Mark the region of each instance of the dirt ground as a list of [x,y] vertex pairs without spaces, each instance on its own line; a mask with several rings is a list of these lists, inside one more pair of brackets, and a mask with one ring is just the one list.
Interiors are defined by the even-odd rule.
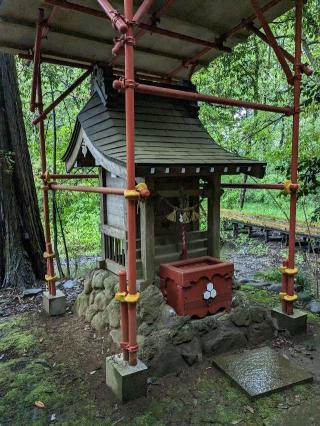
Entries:
[[[86,426],[105,425],[153,426],[168,425],[216,425],[281,426],[320,425],[320,317],[313,317],[309,323],[307,336],[295,338],[276,337],[268,344],[314,375],[314,383],[298,386],[253,401],[212,365],[212,360],[206,359],[202,363],[162,378],[148,378],[148,396],[122,406],[114,397],[105,384],[105,357],[116,349],[108,347],[103,336],[95,333],[84,320],[78,318],[72,312],[73,299],[80,289],[75,289],[68,296],[68,310],[63,317],[49,318],[40,309],[41,296],[25,301],[0,293],[0,306],[10,306],[0,321],[0,425],[82,425]],[[252,300],[265,301],[269,306],[277,302],[277,296],[266,295],[265,291],[245,285],[244,290]],[[244,260],[243,254],[232,253],[237,264],[237,258]],[[260,260],[264,265],[265,259],[261,255]],[[240,268],[240,274],[244,276],[244,269]]]

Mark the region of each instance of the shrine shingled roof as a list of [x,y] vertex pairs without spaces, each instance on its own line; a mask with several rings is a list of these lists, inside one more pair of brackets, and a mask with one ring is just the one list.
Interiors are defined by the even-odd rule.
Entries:
[[[206,131],[198,117],[197,105],[191,102],[146,95],[137,93],[135,111],[136,120],[135,143],[135,159],[137,176],[149,174],[171,174],[175,170],[179,173],[207,175],[215,169],[225,174],[236,174],[243,173],[259,177],[263,177],[265,170],[265,163],[243,157],[228,151],[217,144]],[[110,170],[110,163],[115,174],[125,174],[126,154],[125,118],[123,95],[116,93],[115,96],[108,97],[106,106],[96,92],[79,114],[73,135],[67,151],[63,159],[66,163],[68,172],[76,165],[81,166],[98,164]],[[87,154],[96,161],[92,163],[86,159]],[[118,166],[118,170],[113,169]]]

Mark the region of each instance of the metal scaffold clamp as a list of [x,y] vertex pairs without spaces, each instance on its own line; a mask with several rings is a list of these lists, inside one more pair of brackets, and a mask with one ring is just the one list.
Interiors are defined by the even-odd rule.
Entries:
[[57,276],[56,275],[52,276],[51,276],[47,274],[45,276],[45,280],[48,282],[55,282],[57,280]]
[[46,252],[43,253],[43,257],[47,260],[48,259],[52,259],[56,257],[55,253],[50,253],[46,251]]
[[283,273],[290,276],[296,275],[298,272],[298,268],[285,268]]
[[140,293],[136,292],[138,293],[132,294],[127,294],[125,297],[125,302],[128,303],[137,303],[140,297]]
[[135,186],[135,188],[131,190],[127,189],[124,192],[124,197],[127,199],[132,199],[147,198],[150,196],[150,192],[146,184],[144,183],[139,183],[139,184]]
[[117,292],[115,295],[115,300],[121,303],[124,303],[125,301],[125,300],[127,293],[125,292]]
[[284,190],[285,194],[291,194],[291,192],[296,191],[298,191],[300,189],[300,185],[298,184],[293,184],[291,180],[286,180],[283,184],[284,186]]
[[298,300],[298,298],[297,294],[290,295],[286,294],[283,296],[283,300],[287,302],[291,302],[292,303]]

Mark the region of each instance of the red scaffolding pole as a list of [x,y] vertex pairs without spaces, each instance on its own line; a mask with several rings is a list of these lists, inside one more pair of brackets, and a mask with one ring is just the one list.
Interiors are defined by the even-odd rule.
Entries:
[[[296,0],[295,27],[295,52],[294,75],[294,107],[292,130],[292,141],[291,164],[291,180],[292,184],[297,184],[298,172],[299,133],[300,107],[301,85],[301,63],[302,23],[303,0]],[[293,303],[297,298],[294,292],[295,276],[298,271],[295,266],[296,220],[297,194],[297,190],[291,190],[290,197],[290,211],[289,236],[288,267],[283,269],[283,273],[287,276],[287,294],[282,294],[283,299],[286,303],[286,314],[293,315]]]
[[[56,296],[56,288],[55,284],[56,278],[54,268],[54,260],[55,255],[53,252],[51,239],[50,226],[49,199],[49,188],[48,183],[44,177],[47,171],[46,152],[45,130],[43,119],[39,123],[40,150],[41,164],[41,173],[43,181],[42,189],[43,193],[43,201],[44,223],[46,250],[44,254],[47,265],[47,273],[45,277],[48,284],[48,291],[51,296]],[[41,68],[39,65],[37,80],[37,104],[39,113],[41,114],[43,110],[42,85],[41,76]]]
[[[138,83],[131,80],[130,85],[134,87],[136,92],[151,95],[194,101],[201,101],[219,105],[225,105],[265,111],[279,113],[287,115],[291,115],[294,110],[290,107],[283,107],[245,101],[241,100],[231,99],[191,92],[164,87],[160,87]],[[126,78],[123,80],[115,80],[113,84],[114,89],[122,91],[126,89],[129,84],[128,80]]]
[[[126,145],[127,167],[127,187],[129,191],[135,189],[135,91],[134,80],[135,76],[134,69],[134,47],[133,26],[132,22],[133,16],[133,0],[124,0],[124,12],[125,18],[128,23],[128,31],[126,35],[125,46],[125,79],[127,83],[125,90],[125,105],[126,127]],[[136,287],[136,198],[128,198],[127,203],[128,248],[128,268],[127,272],[128,278],[128,301],[128,311],[129,333],[128,338],[129,364],[133,366],[137,364],[137,350],[136,311],[136,304],[139,296]]]

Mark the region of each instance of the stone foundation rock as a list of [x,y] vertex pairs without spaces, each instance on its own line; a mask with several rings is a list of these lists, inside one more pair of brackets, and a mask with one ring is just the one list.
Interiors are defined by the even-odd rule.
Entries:
[[[240,291],[234,291],[233,298],[233,310],[229,313],[220,314],[198,319],[177,316],[173,308],[166,305],[161,292],[156,285],[151,285],[142,291],[137,308],[139,358],[149,366],[149,374],[159,376],[177,372],[185,367],[202,361],[203,356],[210,356],[250,345],[259,344],[273,337],[274,333],[274,325],[268,309],[260,305],[250,303],[244,293]],[[119,344],[121,338],[120,325],[120,304],[114,300],[114,295],[118,288],[118,278],[104,270],[95,270],[85,281],[84,291],[78,296],[75,305],[75,312],[90,322],[92,327],[101,333],[105,333],[111,344]]]

